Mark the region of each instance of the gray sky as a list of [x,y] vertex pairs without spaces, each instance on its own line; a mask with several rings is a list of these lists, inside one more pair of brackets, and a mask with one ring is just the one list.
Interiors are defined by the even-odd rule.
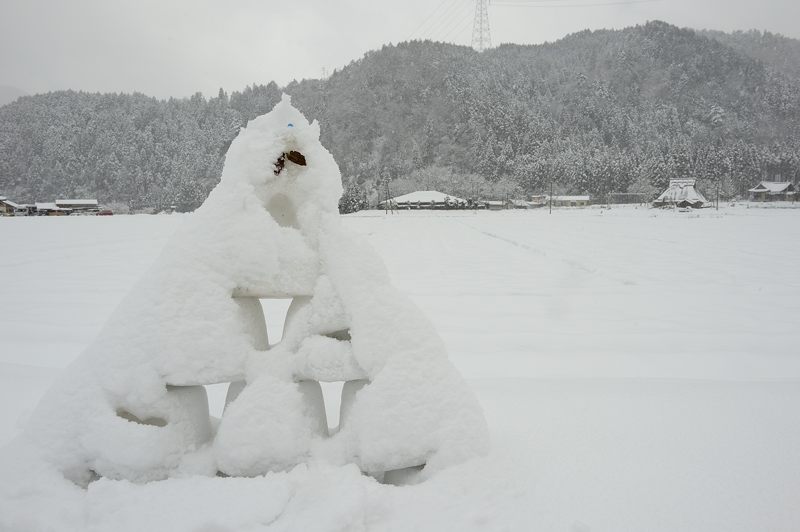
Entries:
[[[221,86],[230,92],[250,84],[320,77],[323,68],[340,68],[370,50],[413,38],[428,38],[470,45],[475,0],[408,0],[404,2],[349,0],[228,0],[0,0],[0,85],[15,86],[29,93],[68,88],[92,91],[137,91],[160,97],[187,96],[199,90],[210,96]],[[727,30],[756,28],[800,38],[800,0],[662,0],[644,3],[590,7],[512,7],[496,5],[489,8],[493,42],[537,43],[551,41],[581,29],[619,28],[658,19],[681,26]],[[541,0],[546,4],[610,3],[615,0]]]

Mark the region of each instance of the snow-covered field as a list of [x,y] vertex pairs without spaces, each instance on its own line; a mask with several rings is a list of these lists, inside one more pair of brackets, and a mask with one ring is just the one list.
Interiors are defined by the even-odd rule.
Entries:
[[[510,212],[367,212],[347,217],[344,224],[366,237],[384,258],[394,282],[432,319],[450,350],[450,357],[479,396],[491,430],[493,450],[489,457],[453,468],[418,486],[382,486],[353,467],[301,466],[290,472],[251,479],[185,478],[143,485],[101,480],[65,499],[41,502],[20,493],[0,506],[31,517],[21,529],[48,522],[52,530],[526,530],[571,531],[800,531],[800,209],[735,208],[687,213],[632,208]],[[115,217],[0,219],[0,445],[11,441],[53,379],[93,338],[122,297],[157,256],[171,233],[189,216],[119,216]],[[270,338],[279,338],[285,302],[273,301],[266,306]],[[212,411],[221,409],[223,390],[211,389]]]

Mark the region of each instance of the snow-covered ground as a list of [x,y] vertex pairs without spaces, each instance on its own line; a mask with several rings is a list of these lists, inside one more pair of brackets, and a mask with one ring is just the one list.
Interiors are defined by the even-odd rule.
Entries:
[[[451,359],[478,394],[491,429],[493,450],[489,457],[453,468],[418,486],[382,486],[353,467],[303,466],[290,472],[251,479],[185,478],[143,485],[101,480],[68,499],[43,503],[21,494],[0,504],[29,512],[27,527],[49,522],[52,530],[530,530],[580,532],[615,531],[797,531],[800,524],[800,209],[733,208],[686,213],[631,208],[508,212],[367,212],[347,217],[344,224],[365,236],[384,258],[394,282],[432,319],[450,350]],[[11,440],[54,377],[91,341],[113,309],[187,216],[0,219],[0,280],[0,445]],[[270,338],[279,338],[286,302],[266,302]],[[211,389],[212,412],[220,410],[224,390]]]

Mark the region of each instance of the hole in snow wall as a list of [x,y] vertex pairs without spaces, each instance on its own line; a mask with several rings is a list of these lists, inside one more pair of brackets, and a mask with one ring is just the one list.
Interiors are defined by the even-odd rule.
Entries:
[[[352,381],[326,382],[318,382],[321,391],[322,409],[325,415],[326,427],[328,435],[333,435],[345,424],[355,398],[357,392],[370,383],[366,380],[356,380]],[[301,381],[301,384],[311,382],[317,383],[315,381]],[[318,411],[320,407],[314,407]]]
[[127,410],[119,407],[116,411],[117,416],[128,421],[142,425],[158,427],[165,427],[167,423],[166,419],[159,417],[152,416],[143,418],[139,417]]
[[207,394],[205,387],[201,385],[181,386],[166,385],[167,395],[173,403],[179,419],[174,419],[154,413],[138,413],[124,407],[118,407],[115,412],[118,417],[132,423],[161,428],[167,427],[171,423],[179,422],[192,428],[196,443],[203,443],[212,437]]

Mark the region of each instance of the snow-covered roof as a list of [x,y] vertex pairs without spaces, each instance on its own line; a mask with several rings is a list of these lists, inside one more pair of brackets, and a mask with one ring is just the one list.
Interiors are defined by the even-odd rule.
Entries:
[[41,203],[37,202],[35,206],[37,210],[70,210],[68,209],[63,209],[57,206],[56,203],[52,202],[45,202]]
[[672,179],[669,186],[654,202],[655,205],[676,204],[689,204],[697,206],[701,206],[709,201],[695,188],[696,179]]
[[670,179],[669,183],[669,187],[682,187],[689,186],[694,187],[696,184],[696,179],[688,178],[681,178],[677,179]]
[[13,208],[21,208],[21,206],[13,201],[9,200],[4,197],[0,197],[0,202],[1,202]]
[[94,199],[57,199],[55,204],[59,206],[67,205],[84,206],[98,206],[98,200]]
[[417,191],[411,193],[395,197],[390,200],[395,203],[432,203],[444,203],[446,200],[452,202],[457,201],[466,202],[463,199],[436,191]]
[[[588,195],[554,195],[553,198],[554,201],[590,201],[591,197]],[[549,199],[549,196],[546,197]]]
[[761,192],[778,193],[782,193],[787,192],[790,187],[792,186],[792,182],[776,182],[762,181],[755,187],[749,190],[749,192]]

